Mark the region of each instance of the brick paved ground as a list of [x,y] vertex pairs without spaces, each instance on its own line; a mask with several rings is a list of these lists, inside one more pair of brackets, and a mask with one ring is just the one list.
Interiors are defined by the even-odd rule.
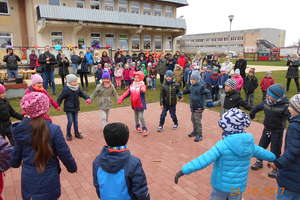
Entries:
[[[179,129],[175,131],[171,129],[172,124],[170,119],[167,118],[164,132],[160,133],[156,133],[156,128],[158,124],[160,112],[159,104],[150,104],[145,114],[145,118],[152,134],[145,139],[134,131],[133,116],[132,109],[125,107],[111,110],[110,121],[120,121],[129,125],[131,132],[129,146],[133,154],[141,158],[147,177],[150,188],[152,199],[157,200],[208,200],[211,189],[209,182],[212,166],[206,169],[188,176],[182,177],[178,186],[173,183],[174,176],[183,164],[204,152],[212,146],[216,141],[220,139],[220,130],[216,124],[219,115],[211,111],[205,111],[203,120],[204,130],[204,141],[200,143],[194,143],[187,135],[191,130],[190,113],[188,104],[180,103],[178,106],[178,113],[180,125]],[[95,190],[92,184],[92,162],[101,149],[104,144],[104,140],[101,134],[102,129],[99,124],[99,113],[95,111],[93,112],[80,113],[79,118],[79,127],[85,138],[84,140],[74,140],[69,143],[71,150],[77,161],[79,169],[76,174],[70,174],[63,168],[61,179],[62,187],[62,200],[96,200],[97,198]],[[276,184],[274,180],[267,178],[267,172],[270,170],[266,168],[258,172],[250,172],[248,190],[244,200],[270,200],[275,198],[270,195],[274,192]],[[12,169],[6,173],[5,182],[5,190],[4,194],[5,200],[20,200],[20,170],[16,169]],[[254,134],[257,143],[262,130],[262,125],[257,123],[253,123],[248,130]],[[66,116],[54,117],[54,122],[60,125],[65,131],[66,123]]]

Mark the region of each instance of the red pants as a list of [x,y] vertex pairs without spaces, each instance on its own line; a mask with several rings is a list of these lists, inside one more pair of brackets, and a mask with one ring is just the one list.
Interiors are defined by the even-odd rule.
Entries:
[[2,195],[4,185],[3,174],[4,173],[0,172],[0,200],[3,200]]

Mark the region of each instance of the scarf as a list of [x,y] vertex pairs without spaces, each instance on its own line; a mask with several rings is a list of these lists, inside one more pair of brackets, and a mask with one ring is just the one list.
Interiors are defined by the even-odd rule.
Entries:
[[77,91],[79,89],[79,85],[75,86],[73,86],[68,83],[67,82],[67,87],[73,91]]
[[275,101],[272,101],[266,97],[266,100],[265,98],[267,105],[271,106],[275,105],[280,102],[282,101],[285,96],[284,96],[280,98]]

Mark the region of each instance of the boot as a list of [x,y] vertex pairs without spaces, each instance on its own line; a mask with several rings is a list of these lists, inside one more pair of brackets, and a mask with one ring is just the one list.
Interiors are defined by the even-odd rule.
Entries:
[[195,137],[197,135],[195,134],[197,133],[193,132],[189,134],[188,137]]
[[268,177],[273,178],[277,178],[277,170],[272,170],[272,171],[268,173]]
[[79,133],[75,133],[75,137],[79,139],[83,139],[83,135],[82,137],[81,133],[77,132]]
[[255,171],[260,169],[263,168],[263,162],[258,160],[255,162],[256,163],[252,165],[251,168],[252,170],[256,170]]
[[68,141],[72,141],[72,135],[71,134],[67,134],[66,139]]
[[161,132],[163,129],[162,125],[161,127],[160,125],[157,129],[157,132]]
[[194,140],[194,142],[199,142],[203,140],[203,137],[199,135],[197,135]]

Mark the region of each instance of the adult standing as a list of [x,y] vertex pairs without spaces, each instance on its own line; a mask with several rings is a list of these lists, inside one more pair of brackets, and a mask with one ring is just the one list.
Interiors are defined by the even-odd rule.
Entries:
[[[88,90],[88,75],[89,71],[88,67],[87,60],[83,52],[80,52],[79,56],[81,60],[80,63],[81,63],[79,67],[78,68],[77,72],[80,76],[81,85],[83,90]],[[85,80],[85,85],[84,83]]]
[[92,67],[94,63],[94,60],[93,55],[90,48],[89,47],[86,51],[85,57],[86,59],[86,63],[88,68],[88,72],[91,72],[92,71]]
[[233,67],[233,63],[230,61],[230,57],[228,56],[226,56],[225,62],[222,63],[221,67],[226,73],[230,75]]
[[70,74],[69,73],[69,69],[68,69],[70,64],[69,61],[69,59],[64,55],[66,54],[61,54],[61,58],[59,62],[58,61],[59,70],[59,74],[61,78],[62,84],[64,87],[65,85],[65,79],[66,75]]
[[18,62],[22,61],[18,58],[20,57],[15,54],[14,53],[12,48],[9,48],[6,50],[7,54],[8,55],[4,56],[3,61],[6,62],[7,72],[9,78],[17,78],[18,74]]
[[236,69],[240,69],[240,74],[244,80],[246,76],[247,60],[245,60],[243,54],[241,54],[240,53],[239,58],[236,62],[234,68],[234,72]]
[[173,58],[172,54],[168,54],[167,59],[167,70],[169,70],[174,71],[175,65],[177,61],[177,60]]
[[167,70],[167,61],[166,56],[161,56],[160,60],[158,62],[158,66],[157,66],[158,68],[158,72],[160,77],[160,81],[161,85],[163,84],[164,80],[164,76]]
[[32,50],[30,55],[29,56],[30,63],[29,66],[30,64],[30,69],[33,70],[36,68],[37,64],[38,57],[35,52],[35,50]]
[[184,71],[185,68],[187,63],[187,59],[184,53],[181,53],[178,59],[177,60],[177,64],[179,64]]
[[52,93],[55,94],[56,92],[56,88],[54,79],[55,77],[54,69],[55,71],[55,66],[57,63],[57,62],[54,55],[51,53],[50,52],[50,47],[46,45],[44,53],[39,56],[39,61],[41,70],[40,70],[43,74],[44,83],[44,87],[47,91],[48,87],[48,84],[52,89]]
[[297,89],[297,92],[300,92],[299,87],[299,69],[300,63],[299,56],[296,54],[294,54],[287,62],[288,70],[286,75],[287,81],[287,88],[286,86],[287,91],[289,91],[291,79],[294,79]]
[[71,57],[72,67],[72,72],[73,74],[77,74],[77,70],[80,63],[81,63],[81,59],[80,58],[76,53],[74,50],[73,53]]
[[111,59],[108,55],[107,51],[104,51],[102,52],[101,63],[103,67],[105,64],[105,63],[112,64],[112,60]]

